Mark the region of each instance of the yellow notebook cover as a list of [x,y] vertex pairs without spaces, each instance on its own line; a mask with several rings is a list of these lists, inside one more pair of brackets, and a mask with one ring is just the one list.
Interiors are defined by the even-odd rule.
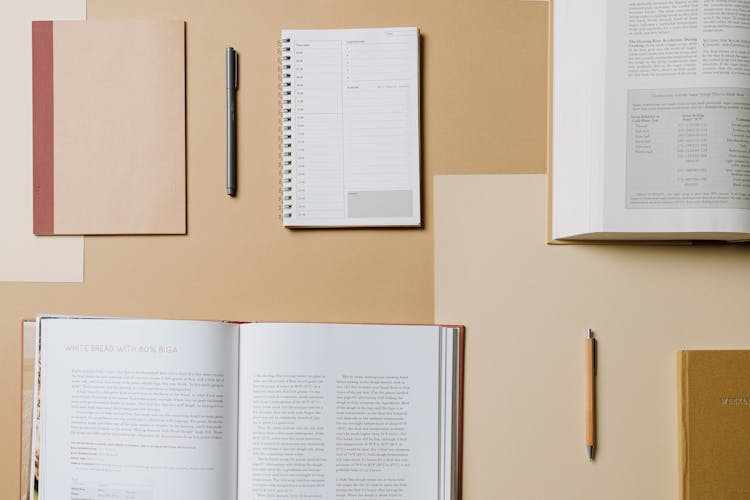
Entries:
[[678,352],[680,475],[681,499],[686,500],[737,500],[750,498],[750,359],[750,350],[692,350]]

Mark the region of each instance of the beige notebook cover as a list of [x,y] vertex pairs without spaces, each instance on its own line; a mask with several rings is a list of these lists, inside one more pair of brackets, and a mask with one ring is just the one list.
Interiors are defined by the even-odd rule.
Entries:
[[681,499],[686,500],[736,500],[750,498],[750,475],[747,470],[750,465],[750,376],[750,350],[687,350],[678,352],[680,464],[680,477]]
[[186,232],[185,179],[185,91],[184,22],[153,20],[91,20],[85,21],[36,21],[32,23],[33,63],[33,90],[34,234],[180,234]]

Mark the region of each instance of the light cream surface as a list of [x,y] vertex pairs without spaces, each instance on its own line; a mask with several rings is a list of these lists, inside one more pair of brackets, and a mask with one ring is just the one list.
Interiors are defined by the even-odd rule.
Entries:
[[32,56],[31,21],[43,19],[83,19],[86,15],[86,0],[31,0],[33,1],[3,2],[0,17],[0,112],[0,281],[50,281],[77,282],[83,279],[83,239],[38,237],[33,235],[32,160]]
[[[750,336],[747,332],[747,298],[750,293],[750,246],[658,246],[546,245],[546,178],[542,175],[438,176],[435,182],[435,322],[466,324],[464,424],[464,498],[537,499],[677,500],[678,494],[677,386],[675,353],[681,349],[750,349]],[[590,326],[598,339],[598,450],[595,462],[589,463],[585,449],[584,364],[584,334]]]
[[185,233],[185,166],[184,23],[180,21],[138,20],[90,20],[83,22],[56,22],[53,31],[54,98],[54,234],[140,234]]
[[[444,173],[544,172],[546,163],[546,61],[547,4],[509,0],[384,0],[360,2],[341,0],[229,0],[218,2],[199,0],[89,0],[88,18],[182,19],[186,21],[187,198],[188,232],[186,236],[86,237],[86,281],[81,285],[0,284],[0,425],[0,499],[15,497],[18,487],[20,388],[20,356],[19,319],[41,312],[146,317],[305,321],[428,323],[433,322],[433,174]],[[421,34],[422,229],[292,230],[282,228],[278,210],[278,40],[282,29],[378,27],[419,26]],[[231,45],[239,50],[238,133],[239,190],[235,200],[225,194],[225,48]]]

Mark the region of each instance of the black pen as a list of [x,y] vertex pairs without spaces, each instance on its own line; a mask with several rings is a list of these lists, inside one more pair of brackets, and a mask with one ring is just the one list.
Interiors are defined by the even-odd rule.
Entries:
[[231,46],[226,49],[226,66],[227,134],[226,171],[227,194],[235,197],[237,189],[236,122],[236,92],[238,85],[238,56],[236,52]]

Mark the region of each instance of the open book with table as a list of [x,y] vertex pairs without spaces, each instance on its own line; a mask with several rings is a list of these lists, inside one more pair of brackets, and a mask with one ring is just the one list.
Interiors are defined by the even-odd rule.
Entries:
[[750,33],[747,5],[734,2],[646,2],[634,0],[556,0],[552,6],[552,95],[551,240],[714,240],[737,241],[750,239]]

